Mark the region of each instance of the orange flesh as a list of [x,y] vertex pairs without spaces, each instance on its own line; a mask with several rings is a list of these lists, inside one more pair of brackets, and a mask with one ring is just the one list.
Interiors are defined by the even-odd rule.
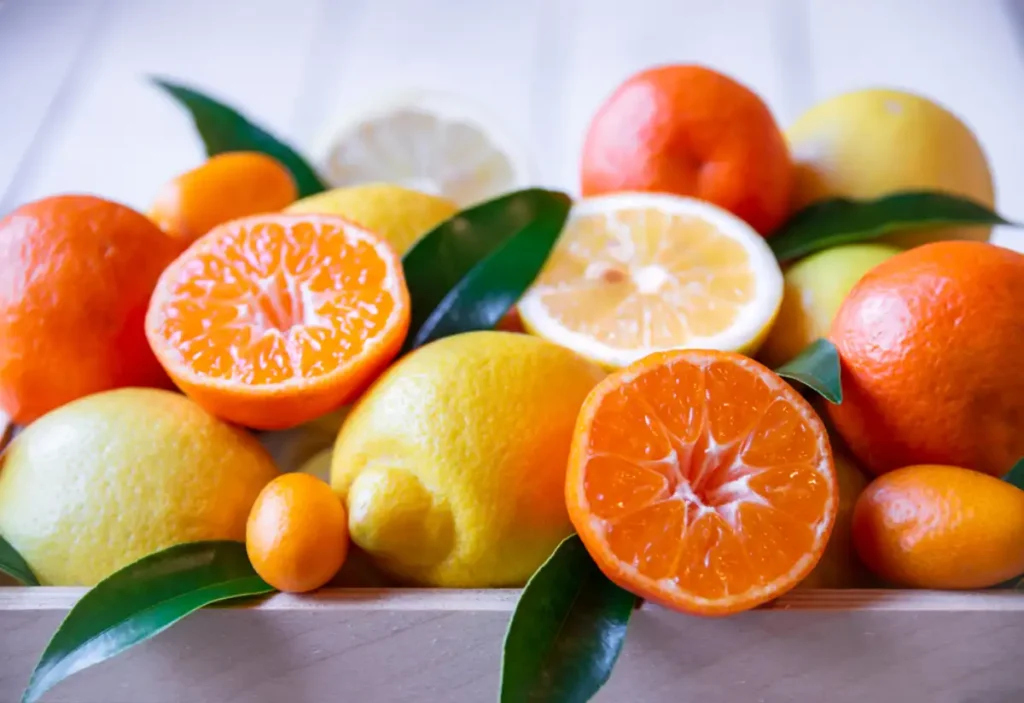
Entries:
[[196,375],[251,385],[275,384],[330,375],[361,354],[369,341],[381,335],[392,321],[402,286],[393,271],[398,259],[378,238],[336,217],[275,216],[276,222],[233,223],[225,226],[220,237],[200,239],[163,293],[162,314],[156,333],[169,343],[167,351]]
[[709,352],[678,352],[659,355],[669,363],[646,360],[602,384],[608,391],[593,401],[587,434],[580,441],[577,473],[571,464],[569,492],[570,508],[575,500],[586,517],[573,519],[586,543],[612,560],[613,578],[641,595],[692,611],[732,611],[766,601],[797,582],[814,566],[827,540],[837,503],[834,473],[825,430],[806,402],[778,377],[749,359],[733,354]]

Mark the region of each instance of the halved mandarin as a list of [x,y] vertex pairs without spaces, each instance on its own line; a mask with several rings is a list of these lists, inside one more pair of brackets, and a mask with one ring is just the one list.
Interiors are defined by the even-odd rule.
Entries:
[[783,279],[777,261],[763,238],[741,219],[709,203],[690,198],[654,193],[624,193],[585,199],[574,205],[557,245],[541,273],[517,307],[526,330],[573,350],[607,367],[619,368],[657,351],[678,348],[706,348],[753,353],[763,341],[782,303]]
[[826,546],[838,506],[837,483],[826,429],[809,404],[775,373],[743,355],[716,351],[689,350],[658,353],[608,377],[592,390],[579,415],[567,472],[566,503],[577,532],[600,568],[613,582],[645,598],[686,613],[725,616],[774,599],[797,584],[815,566]]
[[258,429],[284,429],[314,419],[349,401],[389,363],[402,346],[409,323],[409,299],[399,257],[383,238],[336,216],[269,214],[240,219],[218,226],[194,243],[164,271],[153,294],[146,319],[146,334],[158,359],[180,388],[208,411],[230,421]]

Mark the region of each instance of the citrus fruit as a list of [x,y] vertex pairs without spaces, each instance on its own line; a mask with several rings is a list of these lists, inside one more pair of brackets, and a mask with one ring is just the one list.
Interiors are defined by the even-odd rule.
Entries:
[[149,217],[169,234],[190,242],[205,234],[215,226],[245,216],[278,211],[296,199],[297,189],[290,172],[274,158],[258,152],[230,152],[213,156],[202,165],[176,177],[162,187],[149,210]]
[[399,257],[381,238],[337,216],[276,214],[244,218],[221,225],[191,245],[161,276],[146,316],[146,332],[157,357],[180,388],[209,411],[232,422],[260,429],[284,429],[317,418],[349,401],[396,355],[409,325],[409,301]]
[[414,351],[393,365],[355,406],[338,435],[331,468],[332,486],[347,502],[351,540],[371,555],[381,568],[404,581],[426,585],[452,587],[521,586],[571,531],[563,495],[565,468],[576,415],[584,398],[604,372],[566,349],[528,335],[499,332],[476,332],[447,337]]
[[3,455],[0,473],[0,532],[24,558],[44,585],[89,586],[141,557],[180,543],[204,540],[244,540],[247,515],[262,487],[279,474],[268,456],[250,435],[215,418],[181,394],[155,389],[120,389],[88,396],[48,413],[15,437]]
[[586,135],[581,166],[581,188],[584,196],[620,191],[655,191],[695,197],[728,209],[765,236],[775,230],[789,213],[792,166],[784,137],[765,103],[754,92],[728,77],[704,67],[692,65],[667,65],[639,72],[623,83],[604,103],[593,118]]
[[[795,163],[794,207],[799,208],[819,200],[834,197],[873,199],[899,191],[936,190],[970,198],[991,208],[994,204],[993,181],[985,155],[970,129],[947,109],[926,98],[899,90],[867,89],[842,94],[814,106],[799,118],[786,132]],[[923,230],[886,235],[881,241],[909,248],[937,239],[987,239],[991,231],[987,225]]]
[[444,198],[385,183],[374,183],[365,185],[334,189],[305,198],[294,203],[284,210],[291,213],[318,213],[338,215],[384,237],[401,256],[423,235],[459,211],[454,203]]
[[334,186],[347,186],[370,182],[387,182],[453,200],[460,208],[471,205],[530,183],[529,168],[519,148],[490,115],[459,97],[440,92],[414,91],[387,98],[359,113],[336,120],[324,143],[321,171]]
[[262,579],[278,590],[289,592],[307,592],[322,587],[337,574],[345,560],[348,549],[348,532],[344,507],[329,485],[316,477],[301,473],[290,473],[277,477],[265,486],[253,504],[246,527],[246,550],[253,567]]
[[1008,483],[982,473],[956,467],[936,465],[916,465],[895,470],[875,479],[862,494],[856,504],[853,519],[853,535],[856,548],[864,563],[880,577],[896,586],[942,589],[974,589],[991,587],[1024,573],[1024,491]]
[[837,313],[829,336],[839,350],[842,367],[843,403],[827,408],[837,430],[866,469],[875,474],[910,465],[928,463],[962,466],[1001,477],[1024,453],[1024,375],[1019,367],[1024,352],[1024,254],[981,242],[949,241],[932,243],[898,254],[872,269],[854,288]]
[[789,267],[784,274],[784,291],[782,303],[777,317],[766,340],[759,350],[758,358],[770,367],[775,368],[789,361],[815,340],[827,336],[836,313],[842,302],[861,277],[876,265],[898,253],[899,249],[888,245],[876,244],[851,244],[831,248],[813,254]]
[[750,608],[782,595],[810,572],[824,551],[837,509],[836,481],[826,429],[808,403],[782,379],[755,361],[736,353],[700,350],[679,350],[652,355],[605,378],[589,395],[580,412],[569,458],[565,492],[570,518],[590,554],[608,578],[633,593],[682,612],[721,616]]
[[634,193],[585,199],[574,205],[558,243],[537,279],[517,306],[526,329],[608,367],[622,367],[655,351],[681,347],[719,349],[754,352],[767,333],[782,301],[782,275],[775,258],[763,239],[741,220],[706,202],[663,194]]
[[75,399],[104,390],[126,386],[166,386],[170,384],[146,342],[143,322],[148,301],[161,272],[182,248],[144,216],[124,206],[92,196],[64,195],[45,198],[22,206],[0,220],[0,370],[0,408],[19,424],[26,424],[49,411]]

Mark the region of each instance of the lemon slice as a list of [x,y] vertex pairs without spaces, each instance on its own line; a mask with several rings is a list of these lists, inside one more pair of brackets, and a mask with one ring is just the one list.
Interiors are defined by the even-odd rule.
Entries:
[[323,140],[321,171],[330,184],[338,187],[370,182],[389,182],[422,192],[448,198],[465,207],[526,185],[530,179],[526,158],[508,135],[488,116],[459,98],[443,93],[419,91],[396,97],[345,121]]
[[707,202],[664,194],[624,193],[582,200],[574,205],[560,239],[541,273],[517,306],[526,329],[608,367],[622,367],[653,352],[677,348],[717,349],[752,354],[766,335],[781,305],[784,281],[777,262],[764,239],[742,220]]

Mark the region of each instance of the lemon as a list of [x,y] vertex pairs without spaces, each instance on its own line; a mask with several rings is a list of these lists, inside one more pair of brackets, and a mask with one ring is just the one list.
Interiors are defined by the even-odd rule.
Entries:
[[568,348],[607,367],[621,367],[657,351],[678,348],[699,348],[753,353],[766,336],[782,301],[783,279],[777,261],[763,238],[742,220],[708,202],[666,194],[626,193],[585,199],[574,204],[565,227],[542,272],[517,305],[523,325],[530,332]]
[[[877,198],[897,191],[916,190],[938,190],[971,198],[991,208],[995,204],[992,177],[984,152],[970,129],[947,109],[924,97],[896,90],[868,89],[843,94],[825,101],[807,111],[786,132],[796,167],[795,206],[800,207],[821,199],[838,196],[865,199]],[[990,227],[952,227],[887,235],[883,240],[905,248],[940,239],[988,239]]]
[[386,183],[373,183],[364,185],[329,190],[297,201],[286,208],[284,212],[333,214],[344,217],[387,239],[400,255],[405,253],[420,237],[456,213],[458,209],[454,203],[447,199]]
[[841,304],[854,285],[872,268],[901,251],[897,247],[881,244],[852,244],[827,249],[811,255],[791,266],[784,274],[784,293],[781,308],[774,324],[759,353],[760,359],[769,367],[778,367],[794,357],[813,341],[828,334],[832,322]]
[[603,371],[566,349],[528,335],[500,332],[475,332],[445,338],[413,352],[391,367],[357,404],[340,431],[332,458],[331,481],[336,491],[347,501],[351,538],[386,571],[408,582],[443,587],[493,587],[522,585],[572,529],[564,501],[565,470],[576,417],[586,395],[603,376]]
[[244,540],[248,513],[262,487],[278,474],[270,458],[250,435],[211,416],[182,395],[154,389],[121,389],[89,396],[56,409],[33,423],[12,441],[4,454],[0,474],[0,532],[26,560],[44,585],[92,585],[137,559],[180,542],[217,539]]

